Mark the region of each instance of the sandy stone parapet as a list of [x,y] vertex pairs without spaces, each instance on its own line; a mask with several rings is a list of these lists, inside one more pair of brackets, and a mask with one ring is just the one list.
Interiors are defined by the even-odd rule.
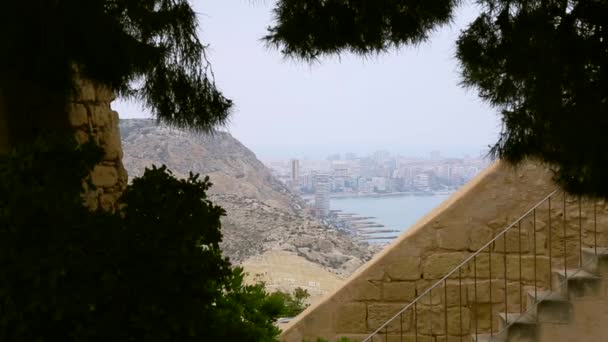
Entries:
[[[349,278],[343,286],[306,311],[288,325],[280,337],[280,341],[299,342],[306,340],[314,341],[319,337],[334,341],[342,336],[362,340],[379,327],[393,315],[476,251],[555,189],[550,172],[544,167],[529,161],[515,169],[502,162],[496,162],[472,181],[419,221]],[[419,316],[426,318],[418,322],[418,340],[447,339],[438,332],[445,331],[443,308],[448,307],[448,340],[468,334],[475,319],[480,332],[489,331],[491,324],[495,330],[498,323],[498,310],[504,310],[504,302],[507,297],[509,310],[519,310],[521,285],[545,285],[549,282],[547,247],[551,247],[554,262],[563,257],[563,238],[576,236],[582,228],[584,243],[588,245],[597,237],[589,231],[593,212],[591,202],[585,202],[579,219],[576,199],[567,199],[566,220],[555,202],[551,212],[543,207],[536,211],[536,225],[530,220],[522,221],[521,240],[516,232],[508,234],[505,241],[492,245],[492,259],[486,254],[478,256],[476,269],[469,265],[462,269],[460,283],[455,279],[446,280],[446,289],[442,286],[433,291],[433,299],[418,304]],[[411,310],[402,316],[404,340],[414,340]],[[605,244],[606,233],[602,230],[597,233],[598,244]],[[605,202],[598,202],[598,211],[608,212]],[[388,327],[389,339],[401,336],[389,336],[396,328],[391,323]],[[598,227],[607,227],[602,220],[608,220],[598,216]],[[568,262],[574,264],[578,255],[568,257]],[[550,233],[547,226],[550,218],[553,222]],[[517,265],[522,264],[521,282]],[[550,245],[547,234],[553,235]],[[488,279],[490,265],[493,273]],[[472,281],[475,272],[478,282]],[[535,261],[537,272],[533,271]]]
[[94,141],[105,150],[102,162],[91,171],[91,180],[96,189],[90,189],[86,185],[84,196],[85,204],[93,210],[100,208],[107,210],[111,210],[116,207],[118,198],[127,185],[127,173],[121,161],[123,155],[120,137],[118,113],[112,110],[110,104],[115,98],[113,92],[108,88],[96,85],[89,81],[80,78],[76,80],[77,92],[70,103],[69,121],[73,129],[77,141],[82,144],[90,140]]

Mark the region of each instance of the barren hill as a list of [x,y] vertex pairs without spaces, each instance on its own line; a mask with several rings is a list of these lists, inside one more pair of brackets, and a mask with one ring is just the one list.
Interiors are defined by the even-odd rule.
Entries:
[[226,132],[216,132],[212,134],[203,134],[185,131],[156,124],[154,120],[121,120],[120,125],[124,155],[123,162],[131,178],[141,175],[146,167],[165,164],[178,177],[186,177],[190,171],[210,176],[213,185],[210,199],[226,209],[228,215],[222,219],[224,240],[222,247],[225,254],[235,263],[241,264],[260,280],[265,280],[270,287],[288,289],[299,286],[306,288],[317,298],[340,284],[342,280],[373,255],[374,249],[356,242],[352,238],[325,225],[307,214],[301,199],[271,175],[270,171],[256,158],[255,154]]

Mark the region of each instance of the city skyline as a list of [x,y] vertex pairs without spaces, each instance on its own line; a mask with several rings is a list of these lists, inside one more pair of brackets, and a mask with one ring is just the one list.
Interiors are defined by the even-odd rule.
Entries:
[[358,156],[352,153],[330,155],[323,159],[311,160],[290,159],[265,163],[274,175],[295,193],[299,194],[305,199],[312,202],[308,205],[315,216],[324,218],[331,214],[330,198],[338,197],[365,196],[425,195],[445,195],[451,193],[472,179],[491,163],[490,159],[471,156],[464,158],[456,158],[442,155],[440,151],[431,151],[425,158],[400,156],[380,149],[372,154]]

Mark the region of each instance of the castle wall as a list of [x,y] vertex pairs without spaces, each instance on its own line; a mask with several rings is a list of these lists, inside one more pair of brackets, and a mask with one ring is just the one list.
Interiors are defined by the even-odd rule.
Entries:
[[[516,169],[498,161],[439,206],[421,219],[352,276],[347,283],[316,305],[309,308],[288,325],[280,337],[281,341],[300,342],[304,340],[316,341],[318,336],[333,341],[344,336],[360,341],[370,334],[421,293],[439,280],[471,254],[478,250],[499,232],[554,190],[549,171],[545,168],[529,161]],[[456,324],[452,320],[461,321],[460,312],[465,330],[462,334],[468,334],[475,317],[480,331],[489,330],[490,322],[497,327],[497,312],[504,303],[504,290],[508,293],[510,305],[519,305],[518,292],[519,282],[513,282],[514,272],[509,265],[507,290],[500,276],[505,270],[501,266],[505,256],[501,243],[493,247],[492,266],[492,278],[488,277],[489,257],[484,254],[478,261],[477,275],[480,279],[473,302],[472,270],[468,266],[463,275],[460,298],[465,298],[462,306],[455,304],[453,297],[459,297],[454,281],[450,280],[446,289],[450,300],[448,331],[450,335],[460,335],[453,328]],[[426,341],[438,336],[443,329],[443,316],[440,312],[444,299],[443,289],[436,292],[430,305],[418,307],[420,317],[429,317],[416,326],[420,335],[428,334]],[[524,225],[523,276],[527,282],[532,280],[532,243],[537,242],[537,266],[548,261],[543,255],[546,245],[546,235],[540,231],[532,241],[532,225]],[[413,320],[410,314],[406,314],[400,327],[389,326],[389,332],[397,333],[395,337],[399,340],[399,329],[403,329],[407,341],[413,340]],[[507,237],[507,260],[511,266],[517,257],[514,238]],[[493,297],[488,296],[491,287],[493,291]],[[481,279],[485,274],[486,280]]]

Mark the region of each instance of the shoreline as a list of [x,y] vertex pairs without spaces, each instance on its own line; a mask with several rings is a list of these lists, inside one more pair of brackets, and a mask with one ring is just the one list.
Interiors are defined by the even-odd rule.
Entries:
[[[329,199],[338,199],[361,198],[373,198],[394,197],[417,196],[429,196],[446,195],[450,195],[456,192],[456,190],[451,190],[447,191],[427,192],[403,192],[381,193],[359,193],[337,194],[330,194]],[[305,200],[314,200],[314,195],[300,195]]]

